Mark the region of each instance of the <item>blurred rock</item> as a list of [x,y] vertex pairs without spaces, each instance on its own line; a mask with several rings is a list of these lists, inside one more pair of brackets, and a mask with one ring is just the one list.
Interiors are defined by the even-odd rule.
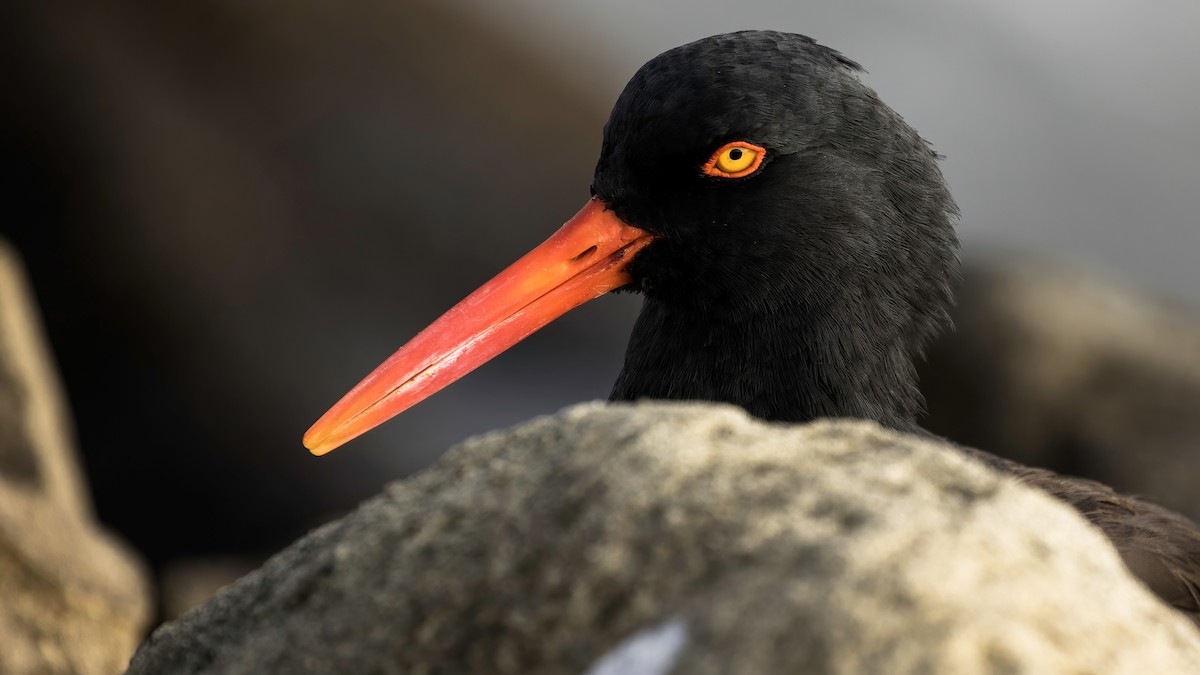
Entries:
[[0,599],[0,672],[10,675],[56,673],[78,675],[114,673],[124,666],[147,626],[150,605],[148,585],[140,561],[95,524],[71,446],[63,403],[18,261],[7,245],[0,241]]
[[1200,521],[1200,314],[1097,279],[1062,266],[1028,260],[997,257],[968,264],[954,319],[958,330],[937,342],[920,376],[929,406],[928,428],[957,441],[1026,463],[1099,480],[1123,492],[1137,493]]
[[159,585],[161,618],[167,620],[174,619],[208,601],[218,590],[252,571],[262,563],[261,559],[255,561],[249,558],[212,556],[208,557],[176,560],[164,566],[161,572]]
[[1113,549],[1069,508],[968,460],[952,448],[860,422],[826,422],[796,427],[764,424],[731,407],[702,405],[588,406],[462,443],[429,470],[389,488],[348,517],[317,530],[185,617],[156,631],[134,658],[130,673],[414,672],[423,673],[612,673],[639,666],[647,673],[1077,673],[1180,673],[1200,670],[1200,635],[1128,576]]

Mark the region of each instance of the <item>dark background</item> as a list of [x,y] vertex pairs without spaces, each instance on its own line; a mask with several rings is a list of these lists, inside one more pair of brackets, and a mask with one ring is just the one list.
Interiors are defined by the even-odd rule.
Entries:
[[976,7],[948,0],[905,3],[568,2],[229,0],[165,3],[106,0],[68,0],[46,3],[6,3],[0,11],[0,69],[5,79],[0,125],[2,232],[25,257],[67,389],[98,513],[155,564],[219,551],[261,556],[435,458],[457,439],[608,393],[638,301],[621,295],[586,305],[419,407],[329,457],[314,459],[298,443],[305,428],[361,376],[446,308],[550,233],[584,202],[607,110],[636,66],[672,45],[741,27],[805,32],[865,65],[867,81],[947,157],[943,168],[963,210],[961,232],[968,252],[1005,247],[1073,261],[1184,301],[1200,300],[1200,184],[1200,51],[1193,36],[1200,12],[1191,0],[1112,7],[1076,0],[1046,4],[1027,0]]

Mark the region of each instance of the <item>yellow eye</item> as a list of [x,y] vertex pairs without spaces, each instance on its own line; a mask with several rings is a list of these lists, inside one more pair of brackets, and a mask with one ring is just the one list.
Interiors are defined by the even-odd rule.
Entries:
[[738,178],[751,174],[760,167],[767,151],[759,146],[743,141],[735,141],[719,147],[705,164],[701,167],[702,173],[710,176],[726,178]]

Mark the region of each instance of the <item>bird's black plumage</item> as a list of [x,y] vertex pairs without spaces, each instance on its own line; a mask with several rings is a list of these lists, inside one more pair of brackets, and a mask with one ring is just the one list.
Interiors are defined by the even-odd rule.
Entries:
[[[630,262],[631,289],[646,295],[611,399],[695,399],[734,403],[763,419],[792,422],[824,417],[866,417],[898,430],[915,431],[922,403],[913,365],[927,341],[947,325],[957,264],[956,209],[930,147],[859,78],[857,64],[801,35],[750,31],[710,37],[666,52],[643,66],[620,95],[607,125],[592,189],[622,220],[659,237]],[[1200,623],[1200,530],[1188,520],[1144,501],[1119,495],[1104,486],[1025,467],[973,450],[964,452],[1070,503],[1109,535],[1131,569],[1159,595]],[[748,141],[767,149],[763,167],[744,178],[714,178],[698,170],[714,149],[729,141]]]
[[[857,64],[805,37],[771,32],[745,32],[705,39],[664,53],[639,70],[618,100],[606,129],[593,189],[624,221],[662,237],[631,264],[636,288],[647,296],[612,398],[704,399],[732,402],[763,418],[792,421],[834,416],[864,417],[910,431],[921,405],[912,363],[927,340],[946,324],[958,248],[951,219],[956,211],[932,152],[919,135],[857,78]],[[767,148],[766,165],[752,176],[733,180],[708,177],[696,170],[715,148],[732,140],[748,140]]]

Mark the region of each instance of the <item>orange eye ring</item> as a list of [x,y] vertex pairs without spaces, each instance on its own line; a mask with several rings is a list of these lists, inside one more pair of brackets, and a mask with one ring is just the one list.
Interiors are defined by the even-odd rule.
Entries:
[[744,141],[733,141],[718,148],[708,160],[701,166],[701,172],[708,176],[724,178],[740,178],[751,174],[758,170],[766,156],[766,148]]

